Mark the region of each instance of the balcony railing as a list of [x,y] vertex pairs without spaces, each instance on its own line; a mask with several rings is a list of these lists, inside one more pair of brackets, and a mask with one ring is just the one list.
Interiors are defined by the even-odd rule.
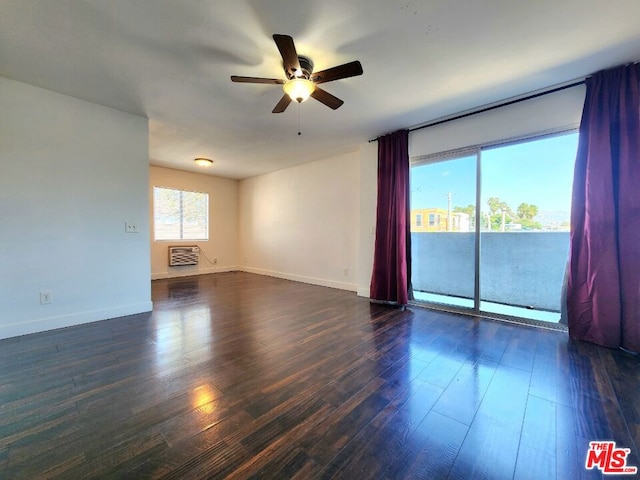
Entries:
[[[555,312],[560,312],[561,291],[568,254],[569,232],[481,232],[480,273],[481,301]],[[415,291],[466,298],[474,298],[474,233],[436,232],[432,233],[412,233],[412,283]]]

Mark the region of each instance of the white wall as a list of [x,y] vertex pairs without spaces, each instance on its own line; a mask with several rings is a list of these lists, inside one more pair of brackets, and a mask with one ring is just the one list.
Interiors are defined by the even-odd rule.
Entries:
[[358,249],[358,280],[357,295],[369,298],[370,286],[373,264],[375,234],[377,199],[377,142],[372,142],[360,146],[360,156],[359,213],[360,223]]
[[[181,171],[151,165],[149,179],[149,203],[153,205],[153,187],[157,186],[205,193],[209,194],[209,241],[153,241],[153,212],[150,208],[151,236],[151,265],[152,279],[229,271],[238,269],[238,181],[203,174]],[[197,245],[201,248],[200,263],[195,266],[168,267],[168,246]],[[213,264],[216,258],[218,263]]]
[[240,223],[240,260],[241,270],[353,291],[357,289],[357,278],[359,230],[359,171],[360,157],[358,151],[240,181],[239,213]]
[[[147,181],[148,173],[148,121],[142,118],[0,77],[0,338],[14,336],[151,310]],[[39,294],[44,291],[52,293],[52,304],[40,305]],[[125,221],[137,223],[139,234],[125,233]]]

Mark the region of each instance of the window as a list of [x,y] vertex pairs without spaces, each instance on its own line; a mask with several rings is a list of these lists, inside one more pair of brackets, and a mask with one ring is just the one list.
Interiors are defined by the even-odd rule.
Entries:
[[422,214],[418,213],[417,215],[416,213],[416,227],[422,227]]
[[208,215],[209,201],[208,194],[167,188],[154,187],[154,230],[155,240],[208,240]]
[[517,142],[483,146],[435,155],[415,160],[411,170],[411,211],[431,211],[428,216],[429,229],[412,231],[412,285],[416,300],[455,306],[480,312],[556,323],[560,320],[561,293],[569,247],[569,225],[573,170],[578,141],[578,132],[563,133],[527,139]]

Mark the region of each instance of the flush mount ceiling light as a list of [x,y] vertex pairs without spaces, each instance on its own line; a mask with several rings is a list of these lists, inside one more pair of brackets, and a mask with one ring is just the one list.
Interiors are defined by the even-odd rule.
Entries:
[[213,160],[207,158],[199,157],[194,160],[197,165],[204,167],[209,167],[213,164]]
[[303,78],[294,78],[284,83],[283,88],[284,92],[293,100],[300,103],[308,99],[315,89],[315,86],[313,82],[307,79]]

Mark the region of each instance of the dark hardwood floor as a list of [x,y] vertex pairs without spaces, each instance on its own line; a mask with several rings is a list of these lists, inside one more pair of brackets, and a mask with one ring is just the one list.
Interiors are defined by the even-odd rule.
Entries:
[[372,304],[352,293],[244,273],[227,273],[153,282],[154,312],[0,341],[0,479],[83,478],[197,478],[502,479],[603,478],[599,471],[584,469],[589,440],[613,440],[632,451],[627,464],[640,466],[640,371],[637,357],[571,340],[563,333],[414,308],[404,312]]

